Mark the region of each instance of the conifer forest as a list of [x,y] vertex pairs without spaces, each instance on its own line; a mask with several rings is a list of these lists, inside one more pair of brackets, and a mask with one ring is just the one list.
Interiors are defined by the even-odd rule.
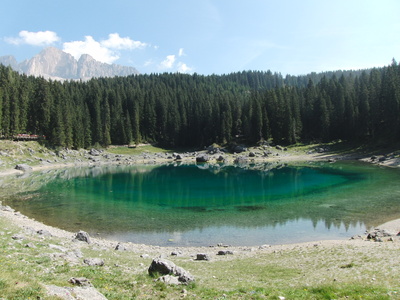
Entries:
[[357,140],[369,140],[378,139],[390,143],[400,141],[400,66],[394,59],[391,64],[385,67],[365,70],[316,73],[302,76],[283,76],[278,73],[254,71],[246,71],[222,75],[209,75],[169,73],[93,79],[89,81],[55,81],[20,74],[0,64],[0,138],[11,138],[19,134],[32,134],[44,136],[50,145],[72,148],[88,148],[94,145],[108,146],[147,142],[167,147],[202,147],[213,143],[224,144],[255,144],[261,141],[270,141],[285,145],[308,141]]

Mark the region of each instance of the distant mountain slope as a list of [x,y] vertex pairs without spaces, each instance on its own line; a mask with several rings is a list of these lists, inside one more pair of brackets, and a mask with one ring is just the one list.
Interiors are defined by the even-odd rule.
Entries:
[[94,77],[103,77],[126,76],[139,73],[136,68],[112,64],[101,63],[87,54],[82,55],[78,61],[71,55],[59,49],[52,47],[48,47],[32,58],[19,63],[16,60],[13,56],[4,56],[0,57],[0,63],[7,66],[11,66],[15,70],[26,75],[41,76],[48,79],[59,80],[80,80],[78,79],[88,80]]

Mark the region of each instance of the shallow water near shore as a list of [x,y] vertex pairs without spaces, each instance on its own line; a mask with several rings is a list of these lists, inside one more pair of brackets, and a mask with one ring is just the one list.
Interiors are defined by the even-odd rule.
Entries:
[[35,173],[26,178],[16,178],[17,185],[30,185],[36,187],[4,198],[3,203],[11,206],[22,213],[46,224],[71,231],[85,230],[92,235],[115,240],[162,246],[208,246],[220,243],[238,246],[243,245],[281,244],[329,239],[344,239],[363,232],[381,223],[400,217],[400,170],[380,167],[354,162],[341,162],[336,164],[318,163],[291,165],[261,163],[253,165],[225,165],[191,164],[85,167]]

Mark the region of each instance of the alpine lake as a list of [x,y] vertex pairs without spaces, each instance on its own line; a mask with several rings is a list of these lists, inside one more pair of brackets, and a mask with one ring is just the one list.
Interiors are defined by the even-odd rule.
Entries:
[[284,164],[272,163],[261,163],[246,165],[178,164],[122,166],[81,167],[35,172],[0,181],[1,189],[0,200],[25,215],[48,225],[74,232],[84,230],[93,236],[125,242],[164,246],[207,246],[221,244],[237,246],[253,246],[267,244],[280,244],[333,239],[346,239],[360,234],[380,224],[400,217],[400,170],[351,161],[332,163],[321,162]]

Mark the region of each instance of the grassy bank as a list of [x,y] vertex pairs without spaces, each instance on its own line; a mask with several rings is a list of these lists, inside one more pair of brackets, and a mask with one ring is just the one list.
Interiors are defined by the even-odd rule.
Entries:
[[[22,217],[2,210],[0,221],[0,294],[3,299],[58,299],[47,295],[44,285],[73,286],[67,281],[72,277],[87,277],[96,289],[109,299],[176,299],[184,297],[188,299],[280,299],[290,299],[400,299],[400,258],[398,254],[400,247],[400,241],[379,243],[364,241],[325,242],[257,248],[232,248],[234,254],[225,256],[216,255],[220,248],[179,248],[180,256],[170,256],[173,249],[147,246],[134,246],[126,244],[127,251],[115,251],[115,243],[105,243],[101,241],[90,244],[72,241],[73,235],[60,237],[36,234],[37,227],[24,226],[22,230],[15,222],[21,224]],[[153,257],[162,255],[188,271],[196,277],[196,283],[186,286],[166,286],[148,275],[147,270]],[[83,263],[84,258],[101,258],[105,262],[105,266],[88,266]],[[195,254],[200,251],[206,253],[211,257],[211,261],[195,261]]]

